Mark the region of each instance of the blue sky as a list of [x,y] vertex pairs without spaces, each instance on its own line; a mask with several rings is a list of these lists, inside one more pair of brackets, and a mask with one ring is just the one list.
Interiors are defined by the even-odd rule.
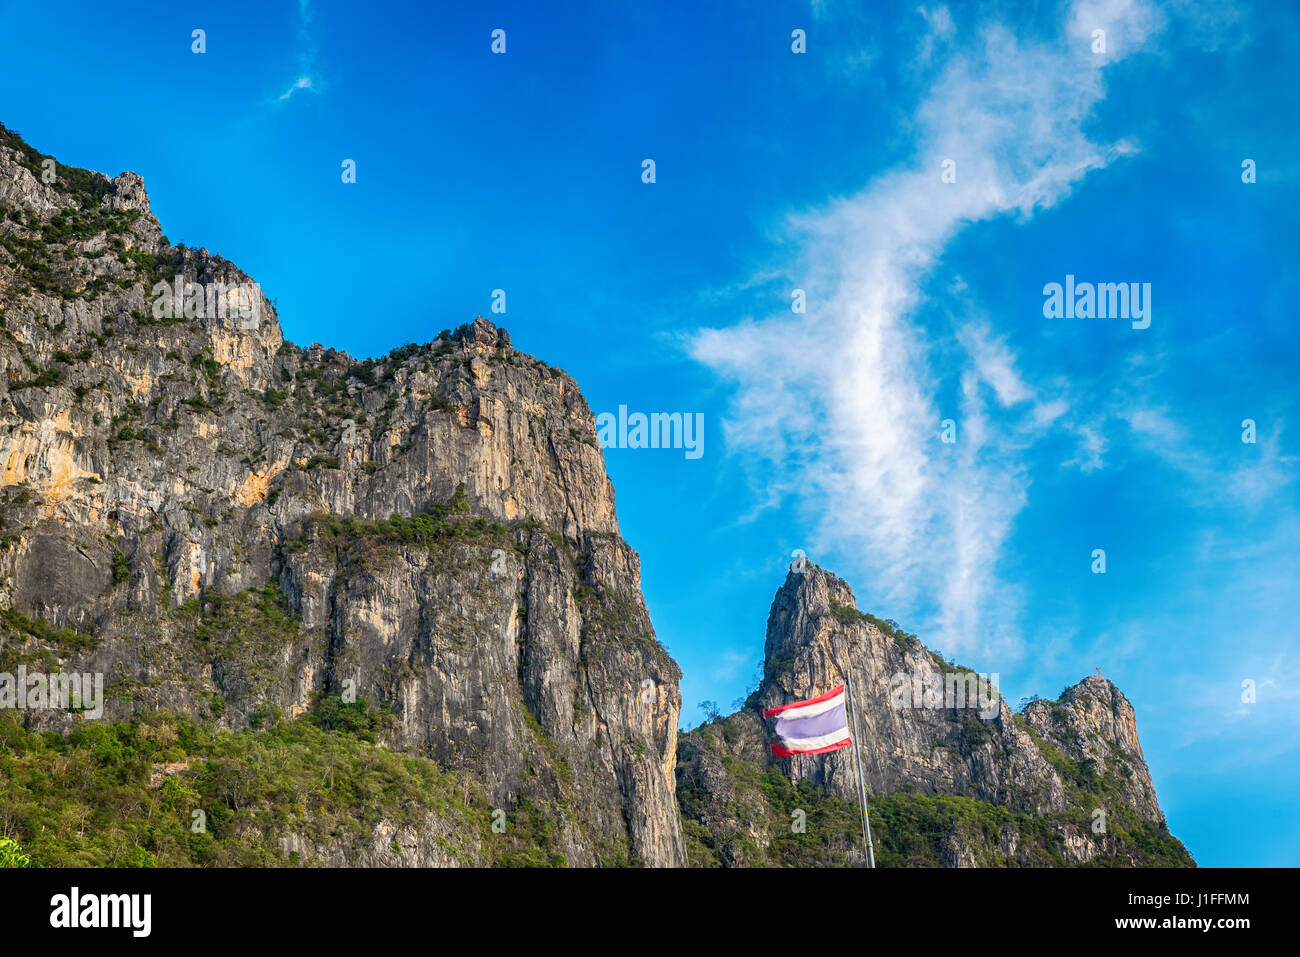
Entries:
[[[680,450],[607,450],[624,536],[642,554],[644,591],[659,635],[683,667],[684,725],[698,723],[702,698],[728,705],[752,686],[771,600],[795,548],[849,580],[863,609],[897,620],[949,657],[1000,676],[1005,697],[1051,696],[1098,668],[1129,696],[1169,826],[1203,865],[1299,865],[1300,628],[1293,609],[1300,573],[1300,336],[1295,329],[1300,23],[1294,4],[1080,0],[1074,3],[559,4],[365,5],[309,2],[203,5],[62,4],[65,29],[50,29],[49,8],[2,1],[0,120],[63,161],[108,172],[139,171],[168,238],[226,255],[274,296],[287,337],[372,356],[474,318],[502,288],[515,345],[573,373],[594,409],[703,413],[705,455],[689,461]],[[1079,281],[1151,283],[1152,323],[1043,317],[1044,284]],[[506,30],[506,54],[490,52],[492,29]],[[356,160],[357,183],[341,183],[342,160]],[[206,30],[207,53],[191,53],[193,29]],[[807,53],[791,52],[793,29],[806,30]],[[1106,575],[1090,571],[1095,548],[1106,550]],[[806,290],[807,313],[791,312],[794,288]],[[940,442],[941,420],[954,420],[957,442]],[[640,181],[644,158],[656,160],[656,183]],[[1257,442],[1240,441],[1245,418],[1256,420]],[[1241,182],[1245,158],[1256,161],[1256,183]],[[1242,703],[1242,681],[1255,681],[1257,701]],[[941,181],[943,160],[955,161],[956,182]]]

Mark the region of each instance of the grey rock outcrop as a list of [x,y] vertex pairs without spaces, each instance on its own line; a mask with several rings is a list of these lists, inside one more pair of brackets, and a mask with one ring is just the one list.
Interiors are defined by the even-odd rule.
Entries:
[[[685,862],[674,790],[680,671],[656,640],[642,599],[638,556],[621,538],[591,412],[572,377],[513,349],[507,333],[481,318],[375,361],[285,342],[273,305],[245,272],[206,250],[170,245],[153,215],[141,177],[126,172],[113,179],[59,165],[56,183],[42,182],[39,155],[0,133],[0,597],[0,607],[21,616],[0,629],[0,655],[108,675],[110,719],[166,708],[238,729],[300,714],[325,695],[355,693],[392,714],[389,743],[473,777],[504,810],[533,807],[554,822],[555,846],[569,864]],[[440,863],[441,857],[385,851],[389,846],[426,847],[428,835],[379,837],[373,863]],[[198,289],[192,309],[158,315],[159,283],[177,283]],[[249,289],[257,310],[220,309],[219,288]],[[32,712],[32,727],[66,727],[71,715]],[[339,849],[299,845],[292,849],[327,862]]]
[[[915,636],[859,610],[848,584],[813,564],[792,570],[772,602],[765,643],[765,677],[742,710],[683,735],[679,747],[679,796],[695,856],[727,867],[775,862],[861,863],[853,839],[859,784],[853,749],[773,759],[762,710],[820,695],[850,678],[856,698],[857,724],[866,786],[887,819],[907,822],[907,834],[883,833],[887,859],[940,865],[1114,863],[1191,863],[1181,845],[1169,836],[1138,741],[1133,707],[1109,681],[1095,675],[1066,690],[1057,701],[1034,701],[1016,716],[989,681],[928,651]],[[826,795],[825,820],[848,821],[846,834],[824,834],[822,847],[810,861],[806,847],[780,847],[789,823],[774,802],[783,794],[805,815],[812,796]],[[922,825],[936,836],[929,855],[908,848]],[[772,774],[787,782],[785,790],[772,782]]]

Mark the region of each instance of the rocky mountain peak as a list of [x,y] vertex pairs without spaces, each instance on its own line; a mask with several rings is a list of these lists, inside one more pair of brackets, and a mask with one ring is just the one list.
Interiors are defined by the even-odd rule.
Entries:
[[470,323],[456,333],[457,338],[471,348],[479,350],[491,350],[499,348],[509,348],[512,343],[508,334],[504,329],[499,329],[490,321],[479,315]]
[[766,658],[782,658],[815,640],[818,633],[818,621],[840,609],[858,610],[856,600],[849,585],[830,572],[804,559],[793,562],[783,585],[778,589],[769,613],[765,645]]
[[[999,863],[1074,863],[1104,859],[1132,863],[1155,851],[1164,861],[1188,863],[1184,849],[1168,835],[1137,740],[1134,710],[1117,688],[1099,675],[1086,678],[1053,701],[1037,700],[1015,715],[990,679],[942,658],[897,624],[860,610],[847,582],[804,559],[792,565],[772,604],[766,629],[764,679],[741,711],[709,723],[683,737],[679,757],[679,790],[692,855],[724,864],[753,864],[808,850],[786,844],[782,833],[789,825],[773,807],[783,801],[805,814],[815,795],[824,795],[821,813],[841,816],[840,853],[855,861],[853,829],[858,780],[853,749],[775,760],[768,749],[770,731],[760,711],[824,693],[851,676],[857,713],[855,728],[872,805],[883,806],[885,819],[913,834],[919,820],[933,814],[935,843],[921,858],[947,866]],[[904,840],[896,846],[883,823],[887,860],[920,862]],[[977,834],[958,823],[962,814],[1003,822],[991,845],[987,822]],[[789,782],[789,793],[771,783],[775,774]],[[747,783],[764,777],[769,783],[758,791]],[[1034,820],[1052,822],[1048,831],[1035,830]],[[1149,844],[1129,842],[1135,831]],[[1121,835],[1104,830],[1107,819]],[[1022,827],[1037,836],[1025,841]]]
[[116,209],[138,211],[144,216],[153,217],[144,180],[140,175],[132,171],[127,171],[119,174],[110,181],[114,190],[107,199],[110,206]]

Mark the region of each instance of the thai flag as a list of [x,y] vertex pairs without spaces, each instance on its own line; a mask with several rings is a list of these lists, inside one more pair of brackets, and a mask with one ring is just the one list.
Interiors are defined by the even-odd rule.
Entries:
[[797,754],[815,754],[835,751],[852,744],[847,721],[845,702],[845,686],[841,684],[827,693],[814,698],[763,711],[765,718],[777,717],[775,732],[779,741],[772,744],[772,752],[779,757],[787,757]]

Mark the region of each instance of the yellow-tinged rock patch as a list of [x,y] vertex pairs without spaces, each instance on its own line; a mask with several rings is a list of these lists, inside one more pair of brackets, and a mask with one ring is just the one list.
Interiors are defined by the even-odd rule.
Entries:
[[240,505],[249,506],[265,501],[269,493],[271,481],[287,466],[287,459],[281,459],[273,463],[268,464],[260,471],[251,471],[235,494]]

